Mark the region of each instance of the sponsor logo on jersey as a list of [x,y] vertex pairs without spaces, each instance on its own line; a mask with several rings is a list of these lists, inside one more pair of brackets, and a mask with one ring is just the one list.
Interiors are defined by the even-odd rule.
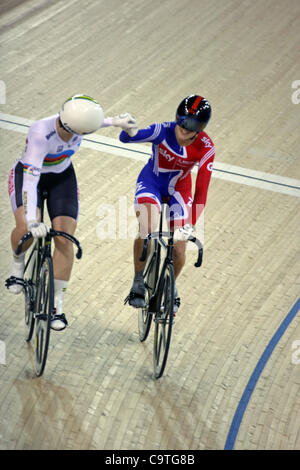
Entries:
[[159,149],[159,153],[170,162],[173,160],[174,160],[175,157],[171,155],[167,152],[167,150],[160,148]]
[[10,172],[8,184],[8,188],[9,196],[11,196],[11,195],[14,191],[14,168],[12,168]]
[[145,188],[147,187],[143,186],[143,182],[141,181],[142,182],[138,182],[136,185],[136,193],[144,189],[147,189]]
[[212,144],[210,140],[208,139],[210,138],[208,138],[204,136],[204,137],[201,138],[201,140],[204,144],[206,148],[212,148]]
[[187,204],[187,206],[192,207],[193,203],[193,198],[189,196]]
[[51,132],[47,135],[46,134],[46,139],[49,140],[52,136],[56,134],[56,131],[55,130]]
[[27,214],[28,210],[28,196],[27,191],[24,191],[23,194],[23,205],[25,214]]

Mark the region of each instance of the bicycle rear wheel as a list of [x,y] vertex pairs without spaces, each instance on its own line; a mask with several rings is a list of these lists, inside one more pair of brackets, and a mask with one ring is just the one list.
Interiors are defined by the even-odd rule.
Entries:
[[161,275],[158,296],[158,310],[155,315],[154,322],[155,320],[154,341],[154,375],[156,379],[160,378],[164,372],[167,360],[170,345],[172,330],[174,307],[174,296],[175,278],[173,265],[167,263]]
[[36,372],[37,376],[42,376],[46,363],[48,352],[50,333],[51,318],[53,313],[54,303],[54,285],[53,272],[52,259],[47,257],[43,262],[41,268],[37,293],[36,308],[36,334],[35,338]]

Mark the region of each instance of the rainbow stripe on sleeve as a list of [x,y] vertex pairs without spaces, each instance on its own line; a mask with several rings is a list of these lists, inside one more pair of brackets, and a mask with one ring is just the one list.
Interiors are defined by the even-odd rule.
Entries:
[[26,173],[33,176],[40,176],[40,169],[31,164],[23,163],[23,173]]

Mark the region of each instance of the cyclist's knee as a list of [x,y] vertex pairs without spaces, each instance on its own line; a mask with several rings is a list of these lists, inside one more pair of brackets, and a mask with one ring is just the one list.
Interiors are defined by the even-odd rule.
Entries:
[[72,255],[73,253],[73,243],[65,238],[63,237],[54,237],[54,241],[55,247],[57,250],[65,255]]
[[136,208],[136,214],[139,224],[139,229],[138,238],[144,238],[150,233],[155,231],[157,227],[159,215],[159,209],[156,204],[147,203],[145,204],[139,204]]
[[184,242],[180,242],[180,241],[176,243],[173,248],[173,257],[176,262],[183,264],[185,263],[186,255],[186,243]]

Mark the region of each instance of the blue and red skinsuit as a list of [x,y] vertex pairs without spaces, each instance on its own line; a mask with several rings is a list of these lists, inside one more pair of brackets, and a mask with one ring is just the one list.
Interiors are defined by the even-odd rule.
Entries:
[[[157,205],[160,209],[163,197],[169,197],[169,204],[173,220],[181,221],[180,225],[187,223],[195,225],[206,203],[208,189],[212,172],[215,153],[214,144],[208,135],[203,131],[199,133],[193,143],[185,147],[179,146],[175,134],[176,122],[166,122],[157,124],[153,124],[146,128],[139,130],[135,137],[131,137],[123,130],[120,135],[120,140],[125,143],[131,143],[152,142],[152,155],[148,162],[141,171],[138,177],[135,196],[135,204],[151,203]],[[198,170],[195,185],[194,197],[192,197],[192,182],[191,169],[198,164]]]

